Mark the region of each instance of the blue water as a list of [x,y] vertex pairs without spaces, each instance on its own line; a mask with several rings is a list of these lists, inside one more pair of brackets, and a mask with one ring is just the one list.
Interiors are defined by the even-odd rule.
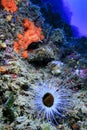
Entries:
[[[64,0],[64,2],[66,5],[66,7],[67,5],[69,9],[72,13],[71,20],[71,24],[77,26],[79,29],[80,34],[83,35],[87,36],[87,0]],[[59,1],[57,0],[56,0],[57,2]]]
[[[54,24],[52,25],[57,26],[59,23],[59,26],[62,21],[69,24],[70,25],[78,28],[79,32],[79,36],[87,36],[87,0],[39,0],[39,4],[40,4],[41,8],[44,7],[46,12],[42,11],[45,13],[47,13],[46,16],[47,14],[47,20],[48,22]],[[38,3],[36,0],[32,0],[37,3]],[[51,8],[51,10],[49,10],[50,6]],[[60,19],[60,23],[58,22]],[[47,9],[48,10],[48,14],[47,11]],[[74,32],[77,33],[77,32],[78,31]],[[76,31],[76,28],[75,29]]]
[[75,26],[78,27],[80,35],[84,35],[87,36],[87,0],[48,0],[52,5],[53,10],[56,14],[56,12],[60,13],[62,17],[66,22],[70,23],[70,24]]

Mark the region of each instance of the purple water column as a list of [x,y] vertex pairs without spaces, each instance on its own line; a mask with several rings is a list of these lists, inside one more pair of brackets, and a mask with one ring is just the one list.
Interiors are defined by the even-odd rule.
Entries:
[[64,4],[68,7],[69,7],[69,8],[72,13],[71,21],[71,25],[74,25],[78,27],[79,31],[81,36],[86,36],[87,38],[87,0],[64,0]]

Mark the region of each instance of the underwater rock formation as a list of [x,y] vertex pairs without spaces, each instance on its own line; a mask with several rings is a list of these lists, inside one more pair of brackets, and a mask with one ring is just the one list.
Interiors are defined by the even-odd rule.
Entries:
[[36,65],[46,66],[48,62],[52,61],[54,58],[55,60],[59,58],[58,55],[58,50],[55,45],[49,44],[41,47],[39,47],[39,48],[34,50],[33,53],[30,54],[29,52],[29,56],[28,59],[29,63],[32,63]]

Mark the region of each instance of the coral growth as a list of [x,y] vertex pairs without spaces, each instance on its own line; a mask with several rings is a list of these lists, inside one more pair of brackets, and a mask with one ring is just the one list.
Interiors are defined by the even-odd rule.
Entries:
[[14,49],[17,53],[21,54],[22,57],[27,58],[28,57],[28,53],[27,50],[28,46],[34,42],[37,42],[44,39],[44,36],[43,35],[40,27],[37,27],[33,24],[35,23],[30,20],[26,18],[25,18],[23,22],[24,31],[23,34],[18,34],[17,38],[18,36],[18,40],[14,42]]
[[5,73],[7,71],[5,66],[0,66],[0,73]]
[[1,0],[1,4],[4,8],[6,10],[12,13],[17,11],[17,9],[18,9],[16,5],[15,0]]

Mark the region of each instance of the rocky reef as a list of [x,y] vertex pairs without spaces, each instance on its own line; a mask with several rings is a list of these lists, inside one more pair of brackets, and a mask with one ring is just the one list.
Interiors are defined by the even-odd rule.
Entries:
[[[87,128],[87,70],[87,54],[83,52],[87,46],[87,38],[80,38],[68,37],[63,29],[59,28],[54,28],[50,24],[46,22],[46,20],[41,12],[40,7],[34,4],[30,1],[22,0],[16,0],[16,4],[19,9],[15,12],[10,12],[6,10],[1,5],[0,12],[0,130],[86,130]],[[57,125],[51,123],[44,117],[43,119],[35,110],[34,102],[35,98],[35,92],[36,86],[38,90],[41,84],[46,84],[46,81],[51,83],[50,84],[61,92],[61,89],[67,90],[68,93],[72,91],[71,100],[72,104],[70,111],[66,112],[65,116],[66,118],[61,119],[57,119],[58,123]],[[18,53],[14,50],[14,41],[18,39],[18,35],[20,32],[23,36],[24,29],[22,25],[25,18],[30,19],[34,22],[35,27],[40,27],[42,31],[44,38],[37,40],[28,45],[26,49],[28,58],[23,57]],[[45,91],[45,86],[43,85],[44,89]],[[42,93],[42,89],[41,91],[38,93]],[[58,115],[55,115],[55,119],[56,117]],[[77,49],[77,45],[79,45],[78,47]],[[21,52],[23,48],[22,47]],[[33,28],[28,28],[31,29]],[[64,97],[65,99],[65,94]]]

